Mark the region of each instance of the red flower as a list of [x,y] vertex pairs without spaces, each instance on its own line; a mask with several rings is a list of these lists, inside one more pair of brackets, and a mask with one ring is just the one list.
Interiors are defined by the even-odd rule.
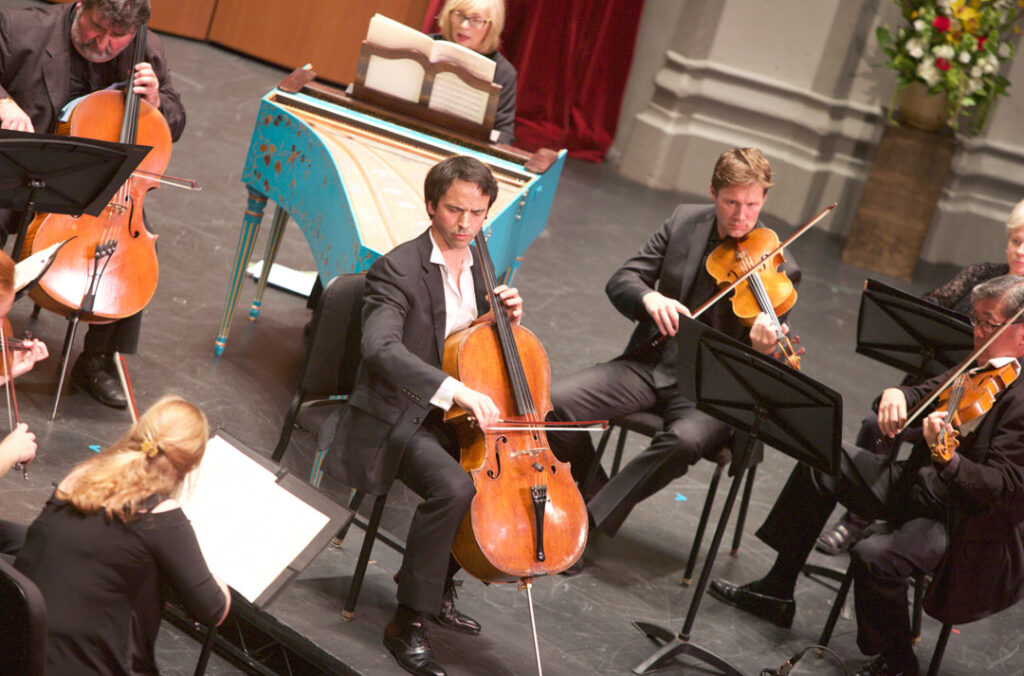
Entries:
[[987,37],[983,36],[979,36],[981,37],[978,37],[977,45],[977,49],[980,51],[983,47],[983,46],[987,39]]
[[943,15],[938,15],[933,22],[934,27],[941,32],[947,31],[950,27],[950,19]]
[[949,70],[951,65],[950,61],[946,59],[942,58],[937,58],[935,64],[938,69],[945,72]]

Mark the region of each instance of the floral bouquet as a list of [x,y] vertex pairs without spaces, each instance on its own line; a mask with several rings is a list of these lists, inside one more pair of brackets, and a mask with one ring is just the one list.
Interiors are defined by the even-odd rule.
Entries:
[[967,119],[967,134],[973,136],[983,129],[991,103],[997,96],[1005,95],[1010,82],[999,73],[1000,64],[1013,56],[1014,48],[1009,39],[1014,32],[1019,32],[1018,21],[1024,13],[1024,0],[894,0],[901,8],[906,24],[893,33],[889,27],[879,26],[876,37],[889,60],[885,63],[898,73],[898,91],[916,81],[925,85],[930,93],[947,95],[950,127],[957,130],[962,116]]

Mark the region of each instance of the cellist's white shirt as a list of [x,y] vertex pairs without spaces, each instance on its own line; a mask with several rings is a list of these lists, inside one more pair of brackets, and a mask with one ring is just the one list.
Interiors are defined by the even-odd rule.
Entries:
[[[452,334],[471,325],[478,315],[476,304],[474,279],[471,270],[473,263],[472,255],[465,256],[460,270],[457,271],[457,281],[452,269],[448,266],[436,241],[434,232],[430,230],[432,248],[429,263],[438,265],[442,276],[445,300],[445,331],[444,335],[446,339]],[[447,410],[453,405],[454,396],[461,382],[454,378],[448,376],[429,400],[432,405]]]

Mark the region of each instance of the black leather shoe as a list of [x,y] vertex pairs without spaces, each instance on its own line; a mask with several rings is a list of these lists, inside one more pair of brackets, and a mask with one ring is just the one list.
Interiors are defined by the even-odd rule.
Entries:
[[95,399],[105,405],[115,408],[125,408],[127,404],[124,392],[114,370],[112,354],[107,353],[82,353],[76,361],[72,369],[71,376],[72,385],[84,389]]
[[715,579],[710,582],[709,591],[712,596],[724,602],[751,613],[784,628],[791,627],[795,613],[795,601],[760,593],[749,589],[750,585],[738,586],[723,580]]
[[457,597],[453,580],[450,579],[446,581],[440,612],[431,616],[434,621],[442,626],[465,633],[474,635],[480,632],[481,626],[476,620],[458,611],[455,607],[455,598]]
[[447,672],[434,658],[426,627],[421,619],[405,622],[393,618],[386,627],[383,639],[383,643],[396,660],[399,665],[408,672],[420,676],[447,676]]
[[915,657],[911,654],[913,658],[911,663],[902,667],[895,667],[889,662],[885,656],[879,656],[873,661],[856,672],[855,676],[918,676],[919,672],[919,667]]

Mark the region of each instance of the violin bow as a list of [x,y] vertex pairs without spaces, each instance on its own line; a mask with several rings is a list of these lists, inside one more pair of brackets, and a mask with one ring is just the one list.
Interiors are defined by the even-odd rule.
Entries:
[[121,385],[127,400],[129,413],[131,417],[133,425],[138,424],[138,411],[127,369],[126,362],[120,352],[115,352],[113,356],[115,366],[119,379]]
[[690,315],[694,320],[716,303],[723,298],[737,286],[760,268],[763,262],[771,259],[816,224],[837,207],[837,203],[834,203],[824,209],[801,227],[772,251],[765,256],[748,270],[727,286],[714,295]]
[[1022,304],[1013,315],[978,348],[973,351],[929,396],[917,404],[908,414],[906,422],[902,425],[897,434],[904,432],[923,411],[944,391],[953,383],[958,376],[968,369],[978,356],[986,349],[1007,329],[1015,323],[1017,319],[1024,315],[1024,304]]
[[[8,412],[9,429],[12,433],[20,422],[13,373],[7,357],[8,338],[2,326],[0,326],[0,360],[3,364],[2,369],[5,382],[4,386]],[[24,479],[28,480],[28,475],[26,463],[18,462],[11,468],[21,471]]]

